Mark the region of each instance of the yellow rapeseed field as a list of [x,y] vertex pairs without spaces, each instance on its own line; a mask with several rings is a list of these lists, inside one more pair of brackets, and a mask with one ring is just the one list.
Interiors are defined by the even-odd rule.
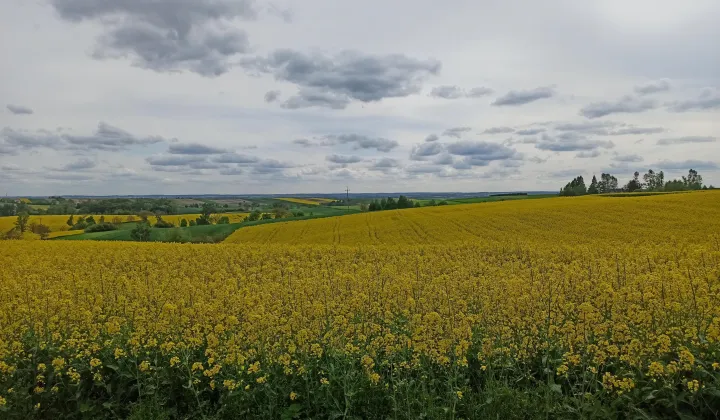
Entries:
[[242,228],[231,238],[244,244],[193,245],[146,243],[7,241],[0,244],[0,410],[9,418],[43,417],[83,410],[87,418],[116,418],[129,414],[130,402],[164,401],[160,404],[185,418],[280,418],[291,414],[306,418],[485,418],[505,412],[500,418],[617,418],[632,413],[644,418],[714,418],[720,404],[720,194],[710,192],[652,197],[620,198],[589,197],[505,202],[385,212]]
[[316,198],[276,198],[279,200],[290,202],[298,204],[309,205],[319,205],[325,202],[331,202],[335,200]]
[[700,238],[720,228],[720,191],[703,191],[694,193],[636,197],[604,197],[592,196],[496,202],[373,212],[337,217],[268,224],[239,229],[226,239],[227,243],[286,244],[336,244],[349,245],[372,244],[434,244],[464,241],[497,241],[505,243],[536,241],[555,243],[592,243],[599,239],[626,242],[646,242],[669,241],[674,237]]

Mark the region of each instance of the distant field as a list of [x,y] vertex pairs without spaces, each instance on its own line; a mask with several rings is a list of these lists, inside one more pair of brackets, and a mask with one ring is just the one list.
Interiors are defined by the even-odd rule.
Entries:
[[336,200],[321,198],[289,198],[284,197],[280,198],[277,198],[277,200],[285,201],[298,204],[311,205],[320,205],[320,204],[334,201]]
[[692,213],[701,207],[708,220],[720,220],[720,192],[710,191],[686,194],[620,198],[591,196],[534,200],[496,200],[488,203],[430,207],[368,213],[288,223],[281,223],[240,229],[226,239],[227,243],[290,244],[434,244],[467,241],[512,241],[547,240],[549,232],[562,232],[553,235],[554,240],[566,243],[585,243],[595,236],[633,241],[650,241],[653,235],[665,236],[675,234],[707,236],[709,229],[698,225],[685,227],[675,216],[680,208]]
[[[238,224],[221,224],[217,225],[191,226],[186,228],[151,229],[150,242],[157,242],[168,241],[171,236],[177,231],[182,232],[187,241],[207,237],[219,237],[222,239],[230,234],[239,227]],[[120,225],[120,229],[115,231],[90,233],[84,233],[77,235],[71,235],[59,237],[54,240],[84,241],[88,240],[111,241],[132,241],[131,232],[136,225],[135,223],[125,223]]]

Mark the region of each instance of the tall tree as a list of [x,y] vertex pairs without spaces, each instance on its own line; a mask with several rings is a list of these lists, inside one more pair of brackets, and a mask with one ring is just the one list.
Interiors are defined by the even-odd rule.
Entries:
[[702,188],[702,182],[703,184],[702,176],[698,174],[696,170],[690,169],[687,177],[682,177],[685,188],[689,190],[697,190]]
[[566,185],[560,192],[560,196],[574,196],[585,195],[587,192],[586,186],[584,180],[582,176],[578,176]]
[[71,214],[66,222],[67,225],[71,227],[74,225],[74,216],[72,215]]
[[618,189],[618,182],[617,178],[611,175],[606,173],[601,173],[601,179],[598,183],[598,193],[605,193],[612,192]]
[[595,175],[594,174],[590,185],[587,191],[588,194],[597,194],[598,192],[598,184],[597,179]]
[[663,171],[655,172],[650,168],[647,173],[643,175],[643,179],[645,184],[645,188],[649,191],[663,191],[665,183],[664,179],[664,175]]
[[28,213],[24,212],[18,214],[16,219],[15,224],[18,230],[22,233],[24,233],[27,229],[28,224],[29,220],[30,217]]
[[642,184],[639,179],[639,172],[635,171],[633,179],[632,179],[628,182],[624,188],[625,190],[629,192],[633,192],[638,191],[642,189]]

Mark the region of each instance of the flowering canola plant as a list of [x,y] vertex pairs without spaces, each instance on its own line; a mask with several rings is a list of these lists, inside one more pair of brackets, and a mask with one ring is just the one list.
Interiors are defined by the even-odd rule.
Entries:
[[[694,194],[636,198],[551,199],[544,205],[521,201],[379,213],[375,220],[364,215],[341,217],[339,245],[317,243],[334,236],[309,230],[318,220],[298,222],[311,244],[288,244],[280,229],[278,244],[246,232],[247,244],[198,245],[151,243],[4,241],[0,245],[0,410],[4,418],[60,416],[82,410],[91,418],[128,415],[129,403],[160,399],[180,416],[221,418],[303,416],[310,418],[338,416],[420,418],[480,418],[508,409],[529,413],[550,412],[550,417],[617,417],[632,411],[654,417],[711,418],[720,404],[720,227],[720,194]],[[395,218],[405,227],[406,240],[392,225],[377,226],[377,237],[355,224]],[[452,243],[433,243],[439,232],[431,220],[463,234]],[[384,245],[393,236],[399,245]]]

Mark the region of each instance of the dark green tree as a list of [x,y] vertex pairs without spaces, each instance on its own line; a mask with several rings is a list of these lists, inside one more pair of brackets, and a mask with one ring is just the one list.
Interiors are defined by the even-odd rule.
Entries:
[[560,192],[560,196],[576,196],[583,195],[587,194],[587,189],[582,176],[578,176],[566,185]]
[[23,233],[27,230],[29,219],[30,217],[28,213],[24,212],[17,214],[17,218],[14,224],[21,233]]
[[590,194],[598,194],[598,184],[597,179],[595,175],[594,174],[590,185],[587,190],[587,193]]
[[74,216],[72,215],[71,214],[66,222],[67,225],[71,227],[74,225]]
[[615,191],[618,189],[618,182],[617,178],[607,173],[602,173],[600,181],[598,183],[598,193],[607,193]]
[[633,192],[641,190],[643,186],[639,179],[639,172],[636,171],[633,178],[625,185],[624,190],[628,192]]
[[151,233],[151,228],[148,222],[139,222],[136,226],[131,232],[131,239],[135,241],[144,242],[149,241]]
[[663,171],[655,172],[650,168],[647,173],[643,175],[643,179],[645,187],[648,191],[663,191],[665,184]]

